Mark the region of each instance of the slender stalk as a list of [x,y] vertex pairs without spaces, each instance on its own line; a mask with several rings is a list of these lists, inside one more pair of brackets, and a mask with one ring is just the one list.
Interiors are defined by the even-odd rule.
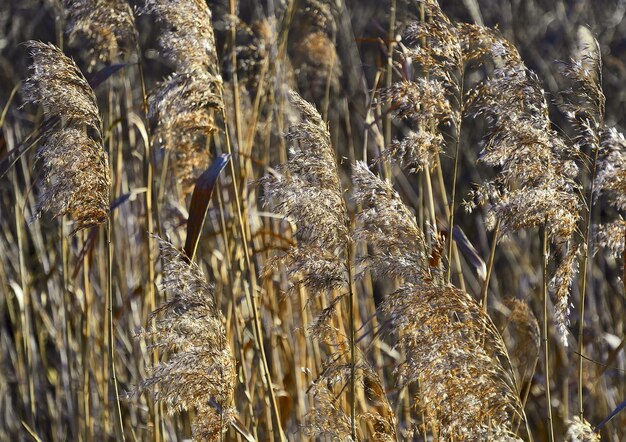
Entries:
[[554,442],[554,436],[552,412],[550,386],[550,374],[548,336],[548,279],[547,268],[549,256],[549,242],[547,228],[544,226],[542,238],[542,260],[543,264],[542,269],[543,281],[542,285],[543,307],[543,317],[542,338],[544,350],[544,357],[545,387],[547,406],[549,433],[549,441]]
[[[258,306],[256,301],[257,293],[256,273],[252,264],[248,244],[247,224],[244,220],[243,214],[246,209],[245,194],[240,192],[238,182],[241,175],[237,175],[234,164],[235,160],[234,155],[229,163],[235,199],[237,216],[245,258],[247,273],[249,279],[251,292],[246,290],[248,304],[253,313],[253,326],[256,345],[260,353],[261,365],[261,370],[266,389],[269,395],[269,410],[272,417],[272,425],[275,435],[275,440],[286,440],[281,424],[277,402],[275,396],[271,375],[264,346],[262,328],[260,323]],[[240,95],[237,71],[237,60],[236,47],[237,29],[235,25],[230,28],[232,75],[232,81],[235,129],[237,145],[241,148],[243,139],[240,103]],[[227,152],[233,155],[226,112],[222,108],[222,114]],[[235,0],[229,0],[229,10],[231,15],[236,17],[236,4]],[[240,173],[245,173],[245,159],[237,155]],[[222,103],[224,101],[222,92]],[[256,99],[260,99],[259,94]]]
[[[242,244],[247,270],[247,274],[250,285],[251,293],[246,297],[253,315],[253,328],[256,345],[260,353],[261,367],[262,375],[269,395],[270,403],[270,410],[272,417],[275,434],[275,438],[282,441],[287,440],[282,429],[279,410],[273,389],[273,385],[265,351],[257,301],[256,302],[257,292],[256,274],[253,267],[251,261],[246,232],[242,211],[239,186],[234,164],[235,160],[229,162],[235,201],[238,224],[242,240]],[[224,109],[222,109],[222,116],[224,124],[224,130],[227,152],[232,155],[232,148],[230,140],[227,116]]]
[[[20,284],[23,294],[23,301],[18,303],[20,310],[20,318],[22,334],[22,342],[25,359],[24,376],[25,374],[25,384],[27,388],[27,394],[23,394],[24,398],[28,397],[28,415],[24,418],[31,426],[35,427],[36,419],[35,396],[34,385],[33,350],[30,345],[31,341],[31,326],[30,311],[31,297],[29,283],[27,276],[24,244],[24,233],[22,229],[23,224],[19,218],[20,212],[18,201],[16,197],[14,208],[19,259],[19,274]],[[17,172],[13,170],[12,177],[13,185],[17,190]]]
[[115,344],[113,316],[113,281],[112,277],[113,253],[111,239],[111,222],[110,217],[107,220],[105,229],[106,231],[107,269],[107,289],[108,309],[107,307],[108,322],[109,358],[112,381],[115,397],[116,414],[117,414],[119,437],[123,442],[125,439],[118,384],[117,380],[115,362]]
[[[92,440],[91,414],[90,405],[90,384],[91,352],[91,314],[92,296],[89,278],[89,253],[84,254],[83,261],[84,307],[85,311],[82,320],[82,350],[83,372],[83,396],[84,428],[84,440],[88,441]],[[86,233],[83,234],[83,244],[87,243],[89,235]],[[67,271],[67,259],[63,259],[64,271]]]
[[[72,421],[72,433],[73,437],[78,437],[81,420],[80,413],[77,412],[78,408],[78,394],[76,390],[73,386],[72,362],[71,337],[71,331],[72,326],[70,305],[72,305],[70,293],[68,289],[69,285],[69,275],[67,255],[67,241],[63,241],[65,238],[64,230],[65,220],[62,216],[59,225],[59,232],[62,239],[61,257],[62,267],[62,291],[61,295],[62,305],[62,309],[61,313],[63,328],[63,344],[65,347],[65,364],[67,367],[67,390],[70,396],[67,398],[68,412],[74,413],[75,417]],[[85,400],[90,397],[88,395],[83,397]],[[86,424],[88,421],[86,417],[86,413],[85,418]],[[83,362],[83,370],[85,369]]]
[[[462,291],[466,291],[465,281],[463,276],[462,267],[460,256],[456,242],[452,239],[449,245],[451,248],[451,261],[448,257],[448,267],[451,267],[453,263],[456,268],[456,273],[458,286]],[[437,164],[436,168],[437,180],[441,193],[442,204],[445,210],[445,214],[448,219],[450,218],[451,207],[449,203],[445,190],[446,188],[441,165],[440,158],[437,158]],[[451,228],[449,232],[453,232]]]
[[[153,200],[154,196],[153,187],[153,179],[154,173],[152,157],[150,134],[146,130],[147,138],[145,147],[144,168],[146,188],[145,203],[145,218],[147,233],[146,247],[148,266],[148,301],[147,310],[151,311],[156,308],[155,273],[155,265],[153,237],[154,227],[154,209]],[[145,121],[147,121],[148,115],[148,108],[147,95],[141,51],[137,38],[135,38],[135,48],[138,60],[139,77],[141,88],[143,109]],[[150,410],[154,431],[154,441],[159,442],[162,438],[162,433],[161,429],[162,421],[161,416],[163,415],[160,403],[154,403]],[[159,356],[158,349],[154,348],[152,351],[152,365],[155,366],[159,363]],[[160,225],[158,225],[158,230],[160,234]],[[153,318],[153,328],[155,326]]]
[[355,306],[356,298],[354,293],[353,284],[352,245],[349,240],[346,246],[346,250],[349,284],[349,333],[350,355],[350,369],[351,373],[350,380],[350,405],[351,427],[351,434],[352,440],[357,441],[356,422],[356,391],[355,372],[356,368],[355,319]]
[[587,285],[588,263],[588,252],[590,245],[592,208],[593,202],[594,184],[596,173],[599,148],[597,142],[593,148],[593,161],[591,171],[591,179],[588,197],[586,201],[587,211],[585,223],[584,242],[585,245],[582,254],[581,265],[582,269],[580,295],[580,311],[578,335],[578,415],[582,422],[584,414],[583,393],[583,372],[584,350],[584,327],[585,301]]
[[[225,205],[222,196],[222,189],[219,185],[216,190],[220,217],[220,224],[222,237],[224,242],[224,246],[227,266],[227,272],[231,296],[229,300],[230,308],[236,313],[237,299],[238,294],[235,285],[233,260],[232,256],[234,252],[229,240],[226,221],[224,216],[225,210]],[[241,383],[246,390],[247,406],[248,412],[251,419],[254,415],[252,401],[248,399],[253,397],[249,389],[248,375],[243,361],[245,361],[245,351],[243,348],[243,335],[238,317],[235,313],[233,319],[235,334],[235,345],[238,349],[240,362],[242,362],[241,367]],[[254,431],[256,437],[256,425]]]
[[488,290],[490,279],[492,272],[495,259],[495,255],[499,233],[500,233],[500,220],[498,220],[495,227],[493,237],[487,269],[487,273],[482,287],[481,294],[481,302],[483,310],[486,314],[487,310],[487,302]]
[[433,193],[432,182],[431,177],[430,168],[427,164],[424,169],[424,175],[426,182],[426,201],[428,208],[429,216],[430,214],[429,221],[432,227],[436,232],[437,228],[437,225],[435,207]]
[[[456,131],[455,149],[453,174],[451,190],[451,199],[450,203],[448,229],[449,229],[448,242],[448,249],[447,254],[448,264],[446,272],[446,281],[450,284],[451,274],[451,268],[453,248],[453,240],[452,235],[454,224],[454,217],[456,197],[456,192],[458,173],[459,155],[461,136],[463,105],[463,77],[464,73],[461,69],[460,76],[460,82],[459,105],[461,108],[459,112],[459,116]],[[444,194],[446,189],[441,189]]]
[[[393,82],[393,54],[395,46],[396,18],[397,4],[396,0],[391,0],[389,13],[390,15],[389,31],[388,36],[388,49],[386,69],[385,80],[385,87],[390,88]],[[391,113],[388,112],[384,114],[384,145],[389,146],[391,142],[392,136]],[[391,169],[389,161],[385,160],[382,166],[385,178],[389,183],[391,179]]]

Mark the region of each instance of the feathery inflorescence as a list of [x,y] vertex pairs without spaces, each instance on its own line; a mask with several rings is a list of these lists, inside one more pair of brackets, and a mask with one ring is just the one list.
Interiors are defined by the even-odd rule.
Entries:
[[163,28],[158,40],[166,59],[174,66],[176,71],[187,72],[198,70],[205,71],[218,75],[218,63],[212,21],[212,13],[204,0],[146,0],[142,12],[154,15]]
[[527,69],[516,49],[495,30],[472,25],[464,25],[464,52],[468,61],[490,59],[494,65],[493,74],[470,92],[468,104],[474,116],[482,115],[490,126],[480,160],[487,165],[502,168],[496,180],[481,185],[474,195],[479,203],[490,203],[487,222],[490,227],[494,227],[496,220],[500,221],[501,234],[545,224],[551,238],[560,242],[568,240],[576,229],[580,204],[575,193],[576,186],[574,179],[578,169],[573,161],[562,161],[569,152],[561,139],[551,128],[547,102],[536,75]]
[[109,190],[111,182],[107,155],[102,145],[102,124],[94,92],[74,62],[53,45],[30,40],[27,45],[32,55],[31,75],[24,84],[24,97],[27,102],[42,106],[44,118],[42,140],[35,156],[37,163],[41,166],[40,179],[42,190],[37,210],[51,212],[55,217],[69,214],[75,223],[74,232],[103,223],[109,214]]
[[213,112],[222,108],[222,100],[216,92],[221,86],[221,82],[217,77],[202,71],[175,73],[169,77],[150,95],[148,116],[153,134],[159,143],[169,149],[173,149],[176,158],[177,174],[186,191],[190,190],[198,175],[208,167],[210,158],[207,146],[208,137],[217,131]]
[[278,261],[286,266],[292,281],[296,281],[317,292],[344,287],[348,284],[346,263],[344,254],[348,239],[347,216],[329,132],[320,115],[312,105],[305,101],[296,92],[291,92],[289,96],[291,102],[303,118],[292,125],[286,137],[299,147],[291,150],[289,161],[278,168],[278,173],[266,176],[262,181],[265,192],[265,203],[274,203],[274,211],[295,223],[297,244],[285,254],[279,257]]
[[[404,285],[384,300],[380,310],[389,318],[385,328],[399,331],[399,344],[406,354],[406,361],[395,369],[401,384],[419,383],[418,405],[424,411],[433,430],[445,439],[489,440],[506,435],[513,440],[518,440],[513,432],[515,418],[521,422],[523,412],[515,388],[515,382],[505,346],[495,326],[470,295],[433,277],[427,270],[428,266],[422,249],[423,235],[414,221],[396,193],[391,191],[390,187],[361,164],[354,168],[355,195],[357,202],[364,207],[355,231],[355,237],[371,241],[370,266],[375,274],[404,278]],[[401,226],[396,231],[388,226]]]
[[[598,170],[594,182],[594,199],[597,203],[600,197],[605,197],[609,204],[620,212],[626,209],[626,141],[623,135],[614,128],[606,129],[602,130],[602,137],[597,166]],[[626,224],[620,215],[617,220],[603,223],[595,226],[595,238],[598,245],[606,249],[615,256],[621,256],[624,252],[624,243],[626,236]]]
[[306,0],[297,13],[296,19],[299,24],[298,33],[294,37],[295,41],[291,50],[291,59],[298,84],[306,99],[319,103],[325,98],[328,93],[331,98],[340,90],[341,60],[337,53],[335,41],[336,27],[331,6],[332,2],[325,0]]
[[236,377],[233,357],[226,335],[223,316],[215,302],[214,288],[208,283],[198,266],[190,261],[167,241],[161,240],[160,245],[163,267],[162,289],[169,299],[150,315],[156,320],[153,325],[139,334],[160,350],[160,355],[169,354],[164,360],[151,368],[150,373],[139,386],[140,390],[150,390],[157,387],[154,398],[168,405],[170,413],[194,409],[193,435],[196,440],[218,439],[222,431],[226,430],[237,413],[231,405]]
[[154,15],[163,28],[159,41],[163,56],[173,65],[175,73],[159,84],[149,98],[149,117],[152,130],[160,144],[175,153],[178,169],[177,174],[186,192],[191,190],[195,178],[208,167],[210,158],[207,146],[210,135],[217,131],[213,114],[223,108],[223,102],[220,90],[222,85],[211,18],[212,14],[206,3],[201,0],[147,0],[142,11]]
[[[330,363],[324,370],[320,378],[316,380],[310,388],[314,398],[314,406],[308,414],[308,434],[317,438],[321,437],[340,441],[351,440],[351,419],[341,403],[341,392],[349,381],[351,374],[351,364],[344,364]],[[360,358],[355,368],[355,380],[361,389],[365,391],[370,404],[370,410],[359,413],[356,419],[370,423],[374,430],[370,437],[361,437],[357,440],[371,440],[383,442],[389,442],[396,441],[396,429],[397,421],[393,410],[388,400],[380,378],[364,358]]]
[[425,237],[421,230],[415,223],[414,216],[403,202],[390,183],[375,178],[364,163],[358,162],[354,165],[352,175],[354,188],[353,195],[356,201],[363,205],[363,209],[355,216],[357,225],[353,234],[354,241],[362,241],[368,244],[372,252],[361,259],[369,263],[369,267],[376,278],[403,278],[407,281],[414,282],[420,281],[422,277],[430,272],[427,260],[428,254]]
[[562,92],[562,100],[561,107],[572,125],[576,130],[576,145],[578,149],[590,148],[591,155],[600,148],[601,137],[604,126],[605,98],[602,87],[602,61],[600,49],[598,42],[592,38],[590,44],[583,43],[576,58],[567,62],[561,63],[561,73],[572,82],[571,87]]
[[505,304],[509,311],[506,317],[506,325],[502,333],[505,338],[512,363],[517,370],[518,391],[521,391],[523,384],[528,376],[533,376],[533,372],[538,358],[541,345],[539,324],[536,317],[530,308],[527,302],[517,299],[506,300]]
[[90,46],[89,53],[92,65],[99,61],[109,64],[115,60],[121,52],[128,49],[136,40],[135,19],[131,8],[126,0],[63,0],[66,19],[66,32],[69,37],[70,43],[74,43],[81,37],[85,37],[89,42]]
[[608,201],[612,206],[621,211],[626,209],[626,140],[623,134],[613,127],[602,131],[602,135],[600,149],[600,155],[598,159],[598,170],[594,182],[594,190],[596,199],[602,195],[607,196]]
[[[462,51],[456,28],[442,11],[435,0],[423,1],[428,21],[416,21],[407,26],[400,45],[403,62],[404,79],[381,91],[379,95],[379,101],[388,105],[393,116],[409,123],[410,129],[405,137],[393,140],[382,152],[381,158],[394,161],[413,172],[432,166],[444,148],[444,138],[440,126],[451,123],[457,128],[461,118],[461,87],[463,67]],[[413,78],[414,71],[418,69],[419,78]]]
[[577,416],[568,422],[568,426],[566,435],[565,440],[567,442],[597,442],[601,440],[600,435],[594,431],[590,424],[586,420],[582,420]]
[[[607,183],[606,178],[613,179],[618,178],[611,173],[614,166],[605,160],[616,160],[615,167],[619,168],[619,154],[612,156],[610,150],[619,151],[619,137],[606,129],[604,121],[605,104],[606,100],[602,88],[602,61],[599,44],[586,29],[579,29],[579,50],[575,59],[560,64],[562,74],[572,82],[571,87],[561,93],[562,100],[561,107],[575,132],[574,143],[575,152],[583,161],[583,171],[588,170],[591,183],[588,196],[585,201],[587,216],[581,251],[586,265],[590,246],[591,220],[591,208],[595,199],[602,193],[615,195],[611,188],[612,184]],[[556,315],[556,323],[562,332],[566,332],[568,305],[557,296]],[[571,255],[576,252],[570,249],[557,272],[556,279],[561,268],[566,267],[566,272],[574,274],[578,266]],[[588,268],[583,268],[583,282]],[[610,145],[614,145],[615,149],[605,149]],[[566,346],[565,334],[561,335]],[[619,180],[614,183],[619,188]],[[586,290],[584,284],[580,290]],[[612,201],[618,206],[617,200]],[[571,249],[579,249],[575,246]]]
[[575,262],[577,249],[574,245],[574,236],[577,231],[581,204],[575,179],[579,169],[571,158],[575,156],[572,148],[552,129],[548,113],[548,105],[538,79],[534,73],[527,69],[516,49],[498,31],[474,25],[462,25],[464,55],[467,60],[482,63],[489,61],[493,64],[493,73],[470,92],[467,105],[473,116],[483,115],[489,127],[480,161],[486,164],[500,169],[496,178],[480,185],[473,193],[474,201],[467,205],[470,209],[478,205],[488,205],[486,225],[493,229],[498,224],[502,235],[519,230],[541,226],[545,228],[550,239],[567,252],[550,284],[556,297],[556,317],[563,343],[567,345],[567,327],[569,323],[569,292],[578,267]]
[[[346,411],[342,393],[350,382],[369,392],[373,405],[360,412],[355,410],[355,422],[369,421],[374,429],[377,440],[395,440],[395,415],[387,400],[382,382],[363,357],[352,367],[350,352],[350,338],[332,323],[339,310],[338,305],[345,295],[344,291],[350,283],[346,249],[350,247],[350,230],[333,148],[327,126],[315,108],[294,92],[289,92],[290,101],[300,114],[300,119],[292,124],[286,137],[295,143],[287,163],[280,166],[276,172],[262,179],[266,203],[272,203],[275,211],[296,225],[294,236],[298,243],[269,265],[284,264],[292,283],[306,287],[313,295],[325,294],[330,297],[328,304],[317,316],[309,328],[312,337],[332,347],[332,355],[325,360],[322,372],[309,389],[314,399],[314,407],[308,415],[308,432],[316,437],[328,437],[334,440],[345,440],[351,438],[353,426],[352,415]],[[357,438],[362,436],[357,428]]]

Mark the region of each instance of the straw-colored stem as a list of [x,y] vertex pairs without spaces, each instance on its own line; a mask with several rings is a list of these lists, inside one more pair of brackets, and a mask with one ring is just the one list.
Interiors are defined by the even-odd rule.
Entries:
[[500,232],[500,220],[498,220],[494,229],[493,237],[487,269],[485,280],[482,287],[481,294],[481,298],[482,308],[485,313],[487,312],[487,301],[489,284],[492,272],[495,259],[495,255],[498,239]]
[[[84,431],[83,436],[85,441],[91,441],[93,436],[91,418],[90,401],[91,397],[90,392],[91,347],[91,323],[92,293],[89,278],[89,253],[85,253],[83,260],[84,310],[82,329],[82,355],[83,377],[83,393]],[[87,246],[89,235],[86,233],[83,234],[83,243]],[[68,266],[67,265],[64,258],[64,267]],[[65,267],[63,271],[68,271]]]
[[[466,291],[465,281],[462,270],[462,266],[459,251],[456,243],[451,236],[452,229],[450,229],[449,235],[451,240],[449,244],[451,248],[451,260],[448,256],[448,268],[450,272],[453,263],[456,269],[456,275],[458,283],[458,287],[463,291]],[[446,216],[449,220],[451,210],[450,209],[451,207],[448,201],[445,189],[445,183],[439,156],[438,156],[436,169],[437,173],[437,180],[439,187],[441,190],[441,197]]]
[[[23,301],[19,303],[20,311],[20,318],[22,334],[22,342],[26,364],[24,371],[27,391],[29,414],[27,417],[27,421],[31,426],[35,427],[36,418],[33,363],[33,351],[30,344],[31,338],[30,302],[31,304],[30,289],[28,286],[24,246],[24,232],[22,232],[22,224],[19,218],[20,212],[16,198],[14,209],[14,216],[15,216],[19,258],[19,272],[20,284],[23,294]],[[14,187],[17,188],[17,174],[14,170],[12,177]]]
[[[256,274],[251,262],[250,253],[248,245],[248,238],[242,214],[239,186],[236,171],[234,165],[235,161],[229,161],[238,225],[240,231],[242,244],[251,292],[247,298],[248,304],[252,313],[253,319],[253,326],[255,342],[260,355],[262,376],[270,399],[270,412],[272,416],[272,424],[274,428],[275,438],[282,441],[286,440],[281,424],[280,416],[277,403],[273,389],[273,385],[265,351],[262,335],[262,329],[259,316],[258,304],[256,300],[257,294],[257,289]],[[232,154],[232,149],[230,141],[227,116],[224,109],[222,109],[222,116],[225,128],[224,132],[226,141],[227,153]]]
[[[456,130],[455,148],[453,173],[451,189],[451,199],[449,207],[448,227],[449,231],[448,240],[448,247],[447,256],[449,265],[447,266],[446,281],[450,284],[451,274],[451,267],[453,248],[453,238],[452,236],[454,224],[454,217],[456,198],[456,191],[458,174],[459,158],[461,135],[462,119],[461,117],[462,109],[461,109]],[[462,103],[463,95],[463,71],[461,71],[461,84],[459,97]],[[445,193],[445,189],[442,189],[442,193]]]
[[588,263],[588,251],[590,246],[591,226],[592,208],[593,204],[594,184],[599,150],[596,145],[593,149],[593,160],[591,172],[589,192],[586,201],[587,212],[585,222],[584,243],[584,247],[582,251],[581,267],[582,269],[580,293],[580,310],[578,334],[578,415],[582,422],[584,416],[583,381],[584,341],[584,330],[585,302],[587,285]]
[[[253,397],[249,391],[249,385],[245,366],[243,366],[245,359],[245,352],[243,348],[243,335],[238,316],[236,313],[237,305],[237,298],[238,294],[235,285],[233,260],[231,254],[234,253],[228,236],[227,227],[224,215],[225,211],[225,206],[222,195],[222,189],[219,185],[216,190],[218,201],[220,220],[220,230],[223,238],[227,267],[227,272],[231,296],[228,301],[234,313],[233,318],[235,333],[235,337],[238,342],[237,346],[239,351],[239,359],[241,362],[241,380],[244,387],[248,392],[247,398]],[[247,407],[250,417],[254,416],[252,400],[247,400]]]
[[429,221],[432,228],[435,232],[437,229],[436,214],[433,193],[432,182],[431,178],[430,167],[426,166],[424,170],[424,176],[426,184],[425,188],[426,192],[426,202],[428,209],[429,217]]
[[545,385],[546,402],[549,433],[549,441],[554,442],[554,435],[552,411],[550,385],[549,343],[548,334],[548,279],[547,268],[549,256],[549,242],[547,229],[545,226],[542,237],[542,279],[543,315],[542,338],[544,350],[544,363]]
[[349,334],[350,356],[350,370],[351,374],[350,379],[350,406],[351,428],[351,436],[354,441],[357,441],[356,420],[356,354],[355,331],[355,308],[356,298],[354,288],[352,258],[352,245],[349,241],[346,246],[346,252],[348,273],[349,295]]
[[[153,241],[154,225],[153,186],[153,181],[154,171],[152,157],[150,134],[146,132],[147,137],[145,146],[144,167],[146,191],[145,200],[145,220],[147,232],[146,239],[146,254],[148,265],[148,302],[146,308],[149,312],[156,308],[155,271],[154,245]],[[137,39],[135,39],[135,46],[138,63],[139,77],[141,88],[144,117],[147,122],[148,117],[148,108],[147,95],[141,51]],[[150,412],[154,430],[154,441],[159,442],[162,438],[162,416],[161,403],[150,406]],[[159,354],[157,348],[153,348],[151,352],[152,365],[155,366],[159,363]],[[155,326],[154,318],[151,325]],[[158,231],[160,235],[160,224]]]
[[113,257],[113,246],[111,240],[111,221],[108,217],[105,228],[106,234],[107,271],[106,280],[108,306],[107,310],[108,324],[109,355],[109,361],[112,384],[115,396],[116,417],[118,422],[118,438],[125,442],[123,422],[115,362],[115,338],[113,316],[113,281],[112,277]]

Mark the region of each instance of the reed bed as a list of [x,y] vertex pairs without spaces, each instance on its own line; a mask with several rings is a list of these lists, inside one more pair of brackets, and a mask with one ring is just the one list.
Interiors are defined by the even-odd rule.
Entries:
[[626,140],[623,136],[626,69],[621,61],[626,21],[620,4],[588,1],[526,2],[407,0],[371,1],[327,0],[241,1],[169,0],[6,0],[0,7],[0,353],[0,440],[128,440],[589,441],[626,439],[626,400],[624,316],[626,309]]

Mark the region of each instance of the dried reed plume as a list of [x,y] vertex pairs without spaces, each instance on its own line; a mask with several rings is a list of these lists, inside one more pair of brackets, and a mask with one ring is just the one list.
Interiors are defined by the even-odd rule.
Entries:
[[469,104],[473,116],[481,115],[487,120],[489,127],[480,161],[488,165],[502,169],[495,180],[482,185],[475,194],[478,202],[491,204],[488,213],[488,226],[494,228],[496,220],[500,220],[502,234],[517,230],[539,226],[545,224],[551,238],[560,242],[570,239],[576,229],[580,204],[575,193],[576,185],[574,181],[578,169],[572,160],[563,161],[564,157],[569,157],[570,152],[559,136],[551,128],[548,113],[548,106],[543,91],[535,74],[527,69],[516,49],[495,30],[464,24],[464,52],[468,60],[485,61],[485,57],[494,64],[493,73],[470,93]]
[[607,196],[608,202],[619,211],[626,210],[626,140],[623,134],[619,132],[614,128],[602,130],[600,152],[600,156],[598,160],[598,171],[595,178],[594,189],[596,199],[603,195]]
[[266,176],[262,181],[264,187],[266,204],[274,202],[274,211],[295,223],[297,244],[285,254],[279,257],[275,264],[281,263],[285,265],[292,281],[297,282],[316,292],[324,292],[331,289],[344,287],[348,285],[346,262],[344,254],[348,239],[347,218],[333,149],[327,127],[314,107],[294,92],[290,92],[289,97],[291,102],[303,118],[292,125],[286,137],[299,147],[290,151],[289,161],[278,168],[278,173]]
[[143,391],[159,386],[155,393],[155,399],[164,402],[171,412],[195,410],[193,421],[193,435],[196,440],[217,439],[235,418],[235,409],[231,406],[236,378],[233,356],[225,332],[222,314],[215,302],[214,288],[208,283],[196,263],[189,263],[187,258],[167,241],[161,240],[160,245],[163,267],[162,289],[169,300],[151,313],[149,320],[156,319],[154,325],[140,332],[139,337],[147,339],[162,355],[169,354],[167,359],[152,367],[148,375],[138,388]]
[[564,346],[568,346],[567,338],[568,334],[569,315],[571,303],[569,299],[569,295],[572,283],[578,272],[579,247],[578,244],[572,244],[560,264],[557,268],[553,277],[550,282],[550,289],[553,293],[556,301],[555,310],[555,323]]
[[240,20],[237,21],[237,32],[238,44],[236,48],[237,58],[237,72],[238,76],[244,83],[250,91],[256,91],[263,82],[270,84],[277,80],[271,76],[271,69],[264,69],[264,64],[271,55],[272,49],[276,43],[276,21],[269,18],[263,18],[254,22],[249,26],[244,22]]
[[[388,105],[395,118],[407,120],[411,128],[405,137],[393,140],[381,154],[382,158],[393,160],[410,171],[415,172],[434,165],[444,146],[444,139],[440,126],[450,123],[458,129],[461,118],[461,84],[463,80],[463,61],[461,47],[456,28],[441,10],[437,2],[433,0],[422,2],[429,21],[416,21],[407,26],[400,45],[402,61],[402,68],[405,78],[380,92],[379,101]],[[413,75],[416,70],[422,77],[414,79]]]
[[[585,198],[585,221],[582,227],[582,264],[579,332],[578,337],[579,363],[579,404],[578,411],[581,420],[583,416],[582,388],[584,339],[583,335],[585,299],[587,287],[588,258],[591,247],[592,221],[592,208],[594,199],[600,192],[595,185],[603,186],[604,173],[598,181],[599,160],[603,154],[602,149],[602,139],[605,128],[604,124],[605,98],[602,88],[602,60],[599,44],[587,29],[581,28],[578,33],[579,47],[578,53],[574,59],[566,63],[562,63],[562,74],[572,82],[571,87],[562,93],[563,102],[561,106],[567,118],[575,131],[575,147],[583,161],[583,172],[588,170],[588,178],[591,183]],[[607,162],[602,162],[601,166],[607,166]],[[612,165],[608,165],[608,170],[612,169]],[[609,139],[612,134],[608,133]],[[607,187],[606,191],[611,192]]]
[[162,55],[171,63],[177,72],[189,72],[197,70],[209,72],[217,76],[219,63],[217,57],[212,21],[212,13],[204,0],[145,0],[145,5],[141,12],[154,15],[163,28],[158,40],[163,51]]
[[551,127],[544,92],[535,74],[527,69],[516,49],[498,31],[473,25],[463,25],[463,49],[467,61],[493,64],[493,73],[469,93],[468,107],[474,116],[483,115],[489,127],[480,161],[501,170],[496,178],[481,185],[473,194],[474,202],[467,205],[471,209],[476,204],[488,205],[486,222],[489,228],[498,227],[502,235],[519,230],[541,226],[545,227],[548,237],[563,249],[566,257],[560,265],[551,284],[556,297],[556,319],[563,343],[567,345],[567,327],[569,323],[570,289],[577,267],[574,262],[578,248],[574,244],[574,236],[577,231],[581,204],[575,179],[579,169],[571,158],[575,156],[573,150]]
[[109,190],[111,183],[107,155],[102,145],[102,124],[94,93],[75,63],[53,45],[30,40],[27,45],[33,58],[30,76],[25,83],[24,92],[26,102],[42,106],[44,120],[42,141],[34,157],[41,167],[40,178],[42,189],[37,211],[47,211],[56,216],[70,215],[75,224],[73,232],[103,223],[109,214]]
[[626,223],[620,216],[620,219],[613,222],[600,224],[596,227],[595,238],[598,245],[608,250],[614,257],[621,257],[623,254],[625,249],[626,229]]
[[305,94],[306,99],[319,103],[328,95],[332,97],[340,90],[341,66],[341,60],[337,53],[335,41],[336,27],[332,9],[329,2],[317,0],[306,0],[296,19],[299,24],[298,36],[291,50],[291,59],[300,90]]
[[572,82],[571,87],[561,93],[563,100],[561,107],[576,130],[576,147],[580,149],[589,148],[591,156],[600,148],[601,137],[604,126],[605,98],[602,88],[602,61],[599,44],[596,40],[585,32],[581,32],[580,39],[589,41],[583,42],[575,59],[561,63],[561,73]]
[[221,90],[222,84],[216,50],[210,10],[203,0],[147,0],[142,11],[154,15],[163,28],[159,41],[163,55],[174,67],[175,73],[157,86],[149,101],[149,117],[151,121],[151,128],[159,143],[167,149],[174,151],[177,162],[179,180],[183,183],[185,192],[190,191],[196,177],[208,167],[209,161],[208,143],[210,135],[217,131],[214,119],[214,112],[222,109],[223,105]]
[[[309,330],[312,337],[332,347],[333,354],[325,361],[323,371],[311,389],[317,404],[316,409],[310,416],[310,431],[318,436],[324,435],[342,440],[349,436],[354,439],[360,437],[357,422],[360,418],[356,406],[357,373],[363,363],[357,363],[354,321],[354,296],[350,253],[351,243],[349,222],[336,162],[328,128],[315,108],[294,92],[289,92],[289,98],[293,106],[299,111],[301,119],[291,125],[287,138],[295,143],[287,163],[279,166],[278,171],[262,179],[266,203],[274,202],[274,211],[296,224],[295,236],[297,243],[284,254],[276,258],[269,267],[279,264],[285,265],[291,282],[307,287],[313,295],[326,294],[328,303],[314,321]],[[345,333],[334,325],[333,320],[339,309],[338,305],[344,297],[348,297],[349,307],[349,332]],[[350,413],[344,412],[341,394],[344,386],[350,384]],[[333,385],[341,385],[338,392],[334,390]],[[376,412],[361,416],[367,419]],[[379,415],[380,423],[387,419]]]
[[195,180],[208,166],[210,158],[207,146],[210,135],[218,130],[215,124],[214,111],[222,108],[222,101],[217,92],[221,86],[221,82],[217,77],[202,71],[175,73],[162,83],[151,95],[148,102],[149,106],[148,117],[150,121],[152,132],[156,137],[157,141],[167,149],[172,149],[175,153],[178,177],[185,187],[185,191],[191,190]]
[[[519,440],[513,431],[515,420],[521,422],[523,415],[512,370],[504,344],[495,326],[477,303],[467,293],[434,279],[425,269],[429,266],[424,262],[416,268],[412,263],[421,256],[420,247],[424,236],[418,233],[416,237],[404,236],[420,230],[408,215],[408,209],[397,210],[403,205],[397,194],[362,164],[354,168],[355,195],[358,203],[365,207],[355,230],[356,237],[369,239],[371,245],[370,264],[374,272],[404,278],[404,285],[386,298],[380,309],[388,319],[384,331],[398,330],[399,345],[406,353],[406,361],[395,369],[400,384],[419,383],[418,405],[428,418],[428,424],[434,433],[445,439],[492,440]],[[416,248],[394,246],[405,243],[411,244]],[[403,226],[397,230],[389,229],[389,226]],[[386,244],[393,247],[387,252]],[[387,264],[390,260],[398,265]]]
[[[314,406],[308,414],[308,434],[317,438],[327,438],[331,440],[351,440],[351,418],[345,411],[342,405],[341,392],[350,379],[351,373],[350,364],[340,364],[332,363],[327,366],[321,376],[313,384],[309,389],[314,398]],[[371,405],[370,410],[362,412],[355,418],[359,421],[364,421],[372,425],[373,431],[369,438],[358,434],[358,440],[370,440],[382,442],[389,442],[396,441],[396,429],[397,421],[393,410],[388,400],[380,378],[363,357],[359,361],[355,368],[356,383],[364,390]]]
[[[594,182],[594,201],[597,202],[601,197],[605,197],[608,203],[620,212],[626,209],[626,141],[623,135],[614,128],[606,129],[603,129],[598,161],[598,170]],[[598,245],[606,249],[616,257],[622,256],[624,249],[624,241],[626,237],[626,224],[621,216],[617,220],[600,224],[596,226],[595,238]]]
[[63,0],[66,19],[66,32],[69,37],[70,43],[75,43],[80,37],[84,37],[88,40],[90,45],[89,54],[92,65],[99,61],[109,64],[115,60],[121,52],[132,45],[136,40],[135,22],[132,9],[126,0]]
[[402,278],[410,282],[417,282],[430,271],[427,260],[428,252],[424,235],[415,222],[414,216],[393,188],[391,184],[375,178],[364,163],[358,161],[353,168],[353,195],[356,201],[363,205],[363,210],[358,213],[356,217],[357,227],[353,234],[354,241],[363,241],[369,245],[371,253],[361,259],[369,264],[371,270],[376,278]]
[[517,370],[518,391],[521,391],[523,384],[528,376],[532,377],[539,354],[541,346],[540,337],[541,339],[540,328],[537,319],[527,303],[519,299],[507,300],[505,304],[509,311],[506,317],[506,325],[502,334],[510,350],[509,354],[514,365]]
[[577,416],[568,422],[567,432],[565,436],[565,442],[597,442],[601,440],[599,433],[594,432],[592,427],[586,420],[582,420]]

